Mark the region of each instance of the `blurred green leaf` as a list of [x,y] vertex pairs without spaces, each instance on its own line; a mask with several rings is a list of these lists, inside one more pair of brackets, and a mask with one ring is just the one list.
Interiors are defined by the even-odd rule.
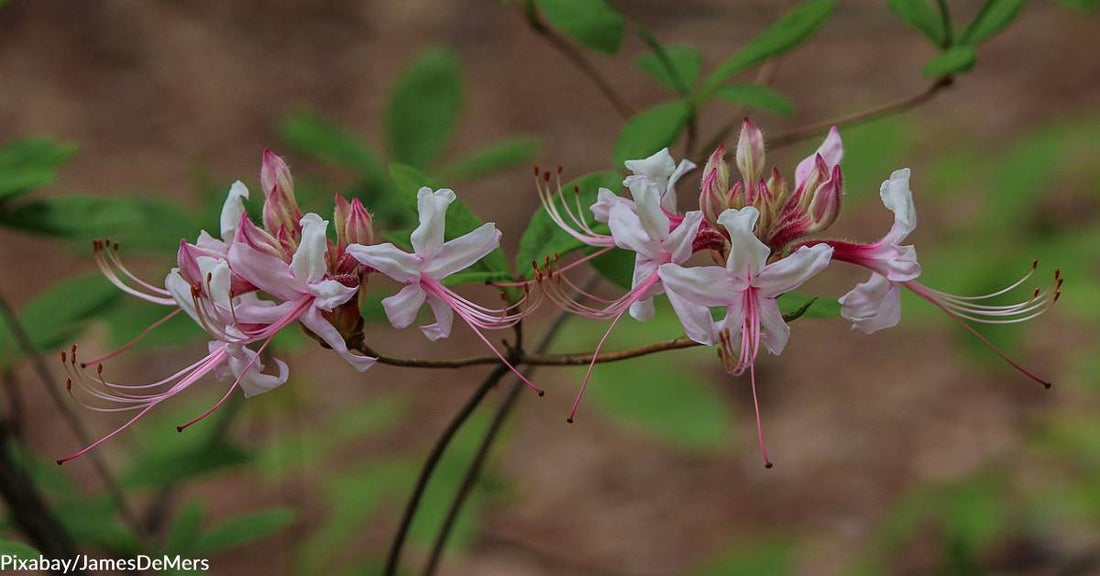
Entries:
[[114,504],[107,495],[85,496],[74,494],[74,498],[58,506],[60,522],[78,543],[125,556],[136,554],[139,549],[138,540],[130,529],[120,521]]
[[919,30],[935,44],[940,47],[945,44],[946,38],[942,15],[926,0],[889,0],[888,4],[898,17],[910,26]]
[[841,306],[838,300],[834,298],[823,298],[810,296],[799,292],[788,292],[778,298],[780,309],[788,321],[794,320],[790,316],[822,319],[840,317]]
[[672,145],[687,123],[691,113],[691,106],[686,102],[681,100],[666,103],[649,108],[638,113],[628,120],[616,140],[614,155],[616,165],[621,165],[625,160],[644,158],[663,148]]
[[463,90],[461,72],[457,55],[448,48],[437,47],[423,53],[408,65],[392,89],[389,97],[386,116],[388,140],[394,160],[423,170],[442,152],[456,127],[463,99]]
[[505,140],[486,148],[474,152],[448,165],[439,171],[441,181],[456,182],[474,179],[492,173],[508,169],[520,165],[529,164],[537,155],[539,151],[539,144],[537,139],[530,137],[518,137]]
[[549,22],[589,48],[606,53],[616,53],[622,42],[624,27],[623,17],[604,0],[534,0],[535,4]]
[[240,547],[244,545],[270,536],[290,526],[296,521],[297,514],[293,509],[277,508],[242,515],[221,523],[201,535],[196,542],[194,548],[196,553],[207,553]]
[[827,19],[835,5],[835,0],[807,0],[793,8],[748,44],[721,63],[705,82],[700,93],[705,100],[731,77],[757,64],[787,51],[804,41],[818,29]]
[[[116,349],[130,342],[155,323],[163,319],[171,312],[178,309],[144,303],[129,302],[124,306],[116,306],[104,315],[109,331],[109,345]],[[149,346],[171,346],[193,341],[209,336],[187,314],[177,314],[173,317],[155,328],[133,346],[138,349]]]
[[973,68],[976,63],[976,53],[973,47],[959,44],[945,51],[932,58],[925,66],[923,72],[926,77],[935,78],[942,78],[968,71]]
[[200,535],[202,522],[204,514],[204,505],[202,501],[192,500],[182,506],[173,519],[165,540],[164,549],[166,553],[184,554],[194,552],[194,546]]
[[512,279],[511,273],[503,271],[497,271],[493,272],[485,271],[463,271],[446,278],[441,282],[445,286],[453,286],[473,283],[482,284],[486,284],[494,282],[506,282]]
[[[52,286],[25,306],[19,316],[21,324],[31,342],[37,350],[48,351],[67,346],[76,338],[87,322],[109,311],[121,298],[121,293],[100,275],[87,275],[62,281]],[[13,336],[4,323],[0,329],[0,361],[13,362],[19,355]]]
[[765,86],[758,84],[725,85],[717,91],[715,96],[726,101],[737,104],[744,104],[754,108],[766,110],[784,116],[792,116],[795,111],[794,103],[787,97]]
[[655,48],[663,50],[666,59],[661,57],[660,53],[653,51],[641,54],[636,60],[637,66],[658,83],[685,96],[690,92],[691,88],[696,82],[702,67],[702,56],[696,48],[689,46],[672,46],[661,49],[659,44],[655,44]]
[[979,13],[966,29],[959,40],[963,44],[976,45],[990,38],[1000,32],[1016,19],[1024,6],[1026,0],[987,0]]
[[240,465],[249,460],[249,455],[244,450],[226,442],[189,442],[181,440],[168,446],[161,446],[156,449],[145,452],[133,459],[129,469],[121,476],[121,483],[129,489],[134,489],[164,487]]
[[[0,539],[0,555],[7,556],[14,556],[23,559],[39,558],[41,555],[39,551],[31,546],[21,542],[5,539]],[[0,9],[4,6],[0,1]]]
[[312,111],[300,110],[289,115],[280,123],[279,130],[280,137],[289,145],[299,151],[322,161],[352,169],[363,178],[368,190],[382,191],[388,188],[388,175],[376,152],[356,134],[337,124],[326,119]]
[[1083,13],[1091,13],[1100,8],[1100,0],[1061,0],[1062,5]]
[[776,542],[761,542],[750,545],[738,544],[734,549],[706,562],[701,566],[691,572],[691,576],[784,576],[793,573],[794,567],[793,549],[790,545]]
[[[517,275],[523,278],[532,278],[534,274],[531,264],[533,260],[541,266],[547,257],[562,257],[586,245],[562,230],[551,218],[545,207],[540,207],[533,215],[521,238],[515,264]],[[601,225],[605,231],[607,226],[596,222],[588,208],[596,201],[598,188],[617,189],[621,183],[621,176],[616,172],[599,172],[585,175],[562,185],[563,193],[570,206],[574,205],[573,198],[574,190],[578,195],[578,202],[583,212],[575,216],[583,219],[586,224],[599,231]]]
[[146,198],[109,198],[80,195],[43,198],[21,203],[5,212],[0,212],[0,226],[5,226],[26,232],[82,240],[107,237],[123,242],[128,248],[174,250],[178,248],[179,240],[194,233],[195,225],[191,218],[177,207]]
[[12,141],[0,148],[0,203],[32,190],[46,186],[54,182],[57,168],[68,160],[76,152],[76,147],[70,144],[58,143],[46,138],[29,138]]
[[[633,272],[635,261],[635,256],[633,252],[620,249],[615,249],[607,253],[589,260],[590,265],[606,279],[627,290],[631,289],[633,281]],[[593,248],[586,252],[592,253],[597,249]]]

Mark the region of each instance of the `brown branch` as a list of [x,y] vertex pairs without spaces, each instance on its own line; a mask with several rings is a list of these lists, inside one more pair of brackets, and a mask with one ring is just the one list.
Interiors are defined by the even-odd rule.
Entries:
[[[53,402],[81,444],[85,447],[92,442],[91,437],[80,418],[61,394],[43,358],[27,334],[14,310],[0,294],[0,313],[20,348],[30,360],[33,368]],[[105,461],[97,451],[91,451],[87,455],[124,521],[131,527],[138,538],[142,535],[141,525],[138,521],[125,495]]]
[[540,19],[533,2],[529,1],[525,3],[524,10],[527,21],[532,30],[541,36],[548,44],[559,52],[593,83],[624,120],[634,115],[634,109],[573,45],[548,26]]
[[949,76],[939,80],[920,93],[916,95],[860,112],[841,117],[804,126],[769,138],[768,143],[770,148],[784,147],[818,135],[833,126],[841,127],[857,125],[886,115],[904,112],[927,102],[942,90],[953,85],[953,78]]

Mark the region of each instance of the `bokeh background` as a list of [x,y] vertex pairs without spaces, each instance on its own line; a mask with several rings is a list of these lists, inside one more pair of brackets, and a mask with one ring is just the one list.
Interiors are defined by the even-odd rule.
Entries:
[[[986,333],[1056,385],[1047,392],[1012,371],[944,316],[917,300],[906,300],[903,325],[868,338],[838,319],[799,319],[782,358],[762,357],[758,368],[765,430],[776,467],[765,471],[756,452],[748,381],[728,377],[709,350],[687,350],[599,368],[577,424],[563,422],[583,370],[550,368],[536,373],[547,397],[523,396],[444,560],[443,574],[578,576],[940,574],[1088,575],[1100,573],[1100,358],[1097,353],[1100,306],[1100,19],[1085,2],[1029,2],[1013,26],[979,48],[977,68],[919,109],[844,131],[846,194],[839,235],[876,239],[890,223],[875,191],[892,169],[910,166],[921,223],[915,235],[928,284],[957,293],[985,293],[1023,274],[1034,257],[1064,273],[1064,295],[1052,312],[1032,322]],[[537,204],[529,164],[564,165],[567,177],[610,168],[621,119],[588,81],[529,27],[515,4],[481,1],[14,2],[0,9],[0,141],[46,136],[77,147],[51,185],[32,192],[35,198],[77,198],[57,215],[78,231],[65,240],[26,229],[0,228],[0,293],[48,332],[50,369],[56,350],[78,337],[85,349],[107,351],[159,316],[149,305],[119,299],[95,272],[86,238],[102,232],[123,237],[126,260],[153,279],[172,266],[175,239],[216,227],[217,207],[233,179],[256,185],[262,149],[271,147],[291,162],[303,206],[328,212],[332,192],[361,195],[384,206],[387,106],[408,70],[426,58],[457,74],[462,112],[443,151],[424,169],[448,182],[483,219],[499,223],[510,255]],[[280,339],[279,354],[291,362],[292,380],[271,394],[231,405],[219,419],[179,435],[173,427],[220,396],[223,385],[207,382],[102,449],[136,503],[159,510],[145,551],[178,550],[213,558],[213,574],[377,574],[414,476],[432,442],[489,369],[426,371],[377,366],[361,376],[302,336]],[[917,94],[928,85],[920,70],[936,50],[881,2],[846,1],[808,42],[782,59],[772,86],[796,104],[793,116],[751,111],[767,134]],[[58,469],[51,461],[80,447],[9,336],[3,343],[4,414],[22,461],[83,548],[102,555],[137,550],[136,538],[118,521],[86,459]],[[779,16],[778,1],[615,0],[614,7],[670,45],[696,45],[708,70]],[[407,573],[415,573],[501,391],[497,390],[440,466],[411,537]],[[200,332],[182,322],[168,325],[146,344],[107,366],[119,381],[149,380],[206,348]],[[669,93],[635,66],[646,46],[630,33],[616,56],[584,52],[596,68],[638,109],[667,100]],[[482,352],[461,326],[448,341],[430,345],[416,330],[395,331],[383,322],[370,325],[367,339],[392,355],[443,358]],[[649,323],[626,322],[610,340],[613,349],[676,337],[681,328],[667,309]],[[139,204],[142,226],[111,233],[112,218],[78,202],[88,195]],[[578,318],[556,340],[559,351],[589,350],[605,326]],[[835,265],[807,291],[835,298],[864,275]],[[486,174],[455,161],[495,145],[505,169]],[[732,119],[733,105],[709,105],[699,119],[704,135]],[[787,174],[815,141],[768,154]],[[86,425],[103,434],[122,422],[121,418],[78,410]],[[981,1],[948,1],[960,23],[978,13]],[[696,180],[681,184],[681,205],[695,206]],[[527,324],[530,335],[545,329],[552,315],[544,311]],[[144,201],[165,202],[176,208],[145,210]],[[8,518],[6,538],[21,539]]]

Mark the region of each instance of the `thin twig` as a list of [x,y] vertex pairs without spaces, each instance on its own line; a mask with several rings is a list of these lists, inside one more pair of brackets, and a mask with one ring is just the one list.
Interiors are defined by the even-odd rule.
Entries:
[[916,107],[930,100],[941,91],[953,84],[953,77],[944,77],[933,84],[919,94],[867,110],[838,118],[808,125],[768,138],[769,148],[777,148],[787,146],[818,135],[833,126],[841,127],[857,125],[889,114],[900,113]]
[[[14,310],[0,293],[0,312],[23,353],[29,358],[34,369],[53,402],[81,444],[87,446],[92,442],[91,437],[79,417],[59,391],[43,358],[30,339]],[[141,526],[116,479],[101,455],[96,451],[92,451],[88,455],[97,473],[101,478],[110,497],[115,504],[123,520],[133,529],[139,540],[142,536]]]
[[615,89],[570,42],[560,36],[540,19],[533,2],[527,1],[524,7],[526,18],[531,29],[538,34],[567,59],[595,85],[616,111],[625,120],[634,115],[634,109]]

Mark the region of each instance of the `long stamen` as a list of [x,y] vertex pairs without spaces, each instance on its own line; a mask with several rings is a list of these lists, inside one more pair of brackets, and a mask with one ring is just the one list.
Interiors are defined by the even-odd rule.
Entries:
[[751,387],[752,391],[755,417],[758,440],[759,447],[765,464],[765,468],[772,468],[773,464],[768,457],[763,435],[759,405],[755,376],[755,370],[754,365],[749,365]]
[[145,329],[137,336],[126,343],[114,351],[90,361],[80,363],[81,368],[93,365],[101,364],[105,361],[118,355],[135,345],[143,339],[156,328],[162,325],[180,313],[182,310],[177,308]]
[[573,423],[581,401],[584,395],[593,372],[600,351],[608,338],[621,318],[625,315],[626,310],[624,308],[613,320],[601,338],[593,352],[592,359],[588,367],[580,388],[573,402],[570,413],[567,419],[567,423]]

